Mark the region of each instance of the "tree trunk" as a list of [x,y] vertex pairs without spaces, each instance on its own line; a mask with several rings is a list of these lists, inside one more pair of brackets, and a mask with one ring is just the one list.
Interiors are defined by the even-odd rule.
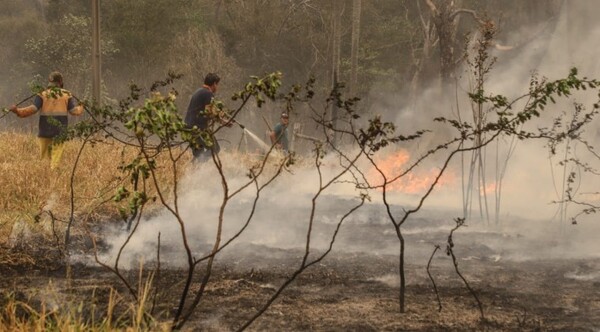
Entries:
[[[333,7],[332,10],[332,75],[331,79],[332,81],[332,86],[334,89],[339,80],[339,74],[341,51],[341,19],[342,7],[341,0],[332,0]],[[338,110],[335,102],[332,107],[331,118],[331,122],[334,128],[337,128]],[[331,142],[335,147],[337,138],[334,131],[332,134]]]
[[421,23],[422,35],[423,33],[421,46],[419,51],[414,45],[411,53],[413,62],[415,68],[412,77],[410,85],[409,96],[410,103],[413,105],[416,103],[421,86],[422,74],[425,66],[429,64],[431,53],[435,39],[433,35],[433,28],[434,28],[430,19],[425,20],[418,1],[417,4]]
[[442,87],[444,88],[450,85],[454,76],[455,62],[456,62],[454,49],[455,35],[456,27],[452,16],[453,8],[453,2],[442,1],[439,6],[439,11],[434,20],[439,39],[440,57],[440,72]]
[[439,40],[440,76],[442,87],[442,92],[452,83],[457,62],[455,54],[455,43],[457,27],[456,19],[458,14],[455,11],[455,2],[450,0],[445,0],[437,1],[437,5],[433,0],[424,0],[430,9],[432,18]]
[[339,80],[339,71],[341,54],[341,15],[342,7],[341,0],[332,0],[333,7],[332,12],[332,70],[331,74],[332,86],[337,81],[336,76]]
[[358,66],[359,46],[360,26],[361,18],[361,0],[353,0],[352,25],[352,33],[351,56],[351,69],[350,92],[350,96],[355,96],[357,89],[357,80]]

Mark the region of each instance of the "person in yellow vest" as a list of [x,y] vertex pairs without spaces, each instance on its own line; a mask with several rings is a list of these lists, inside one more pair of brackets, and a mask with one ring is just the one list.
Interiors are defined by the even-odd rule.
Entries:
[[69,91],[63,88],[63,78],[61,73],[57,72],[52,72],[49,76],[49,83],[47,89],[35,96],[32,105],[23,108],[19,108],[15,105],[11,106],[10,110],[22,118],[27,117],[39,112],[38,138],[41,158],[49,158],[51,170],[56,168],[60,161],[64,147],[63,144],[57,143],[53,140],[67,129],[68,121],[68,114],[77,116],[83,114],[83,107],[72,95]]

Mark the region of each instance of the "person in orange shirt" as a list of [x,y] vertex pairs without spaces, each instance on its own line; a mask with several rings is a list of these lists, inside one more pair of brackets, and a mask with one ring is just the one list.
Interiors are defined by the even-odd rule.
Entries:
[[39,112],[38,138],[40,150],[40,155],[42,159],[46,158],[50,159],[50,166],[52,170],[57,167],[60,161],[64,147],[63,144],[55,143],[55,138],[63,133],[67,127],[69,114],[77,116],[83,114],[83,107],[72,95],[69,91],[63,88],[63,77],[61,73],[57,72],[52,72],[49,76],[49,81],[47,89],[35,96],[32,104],[26,107],[20,108],[15,105],[10,107],[10,111],[14,113],[21,118],[28,117]]

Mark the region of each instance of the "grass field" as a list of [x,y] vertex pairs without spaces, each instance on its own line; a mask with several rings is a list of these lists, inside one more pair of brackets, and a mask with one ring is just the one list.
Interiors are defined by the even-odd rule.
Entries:
[[[81,155],[75,173],[73,169],[83,141],[75,140],[67,142],[60,165],[55,169],[50,169],[50,163],[48,159],[40,160],[36,136],[11,132],[0,133],[0,190],[2,194],[0,198],[0,243],[5,242],[13,230],[13,225],[18,222],[34,226],[43,212],[49,212],[59,221],[68,220],[71,212],[71,186],[72,184],[75,212],[78,220],[95,221],[102,219],[118,219],[118,204],[111,199],[119,186],[129,184],[127,176],[118,167],[135,156],[133,149],[114,144],[87,144]],[[173,182],[164,172],[158,172],[164,185],[168,186]],[[160,160],[158,165],[159,169],[166,167],[166,160]]]

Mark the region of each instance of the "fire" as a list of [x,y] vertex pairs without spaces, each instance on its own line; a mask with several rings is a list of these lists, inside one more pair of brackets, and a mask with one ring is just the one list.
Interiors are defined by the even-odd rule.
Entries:
[[[435,180],[439,173],[439,168],[432,168],[428,171],[424,171],[419,167],[386,186],[386,190],[407,193],[422,193],[426,191]],[[376,158],[375,161],[378,167],[389,181],[403,173],[409,165],[410,155],[406,150],[401,150],[396,153],[382,158]],[[374,167],[367,173],[367,178],[372,185],[379,185],[383,184],[383,179],[380,173]],[[437,186],[450,184],[455,182],[455,177],[447,171],[437,184]]]
[[489,184],[488,183],[485,187],[482,185],[480,185],[480,193],[484,193],[489,194],[494,193],[496,189],[496,184],[497,183],[493,182]]

